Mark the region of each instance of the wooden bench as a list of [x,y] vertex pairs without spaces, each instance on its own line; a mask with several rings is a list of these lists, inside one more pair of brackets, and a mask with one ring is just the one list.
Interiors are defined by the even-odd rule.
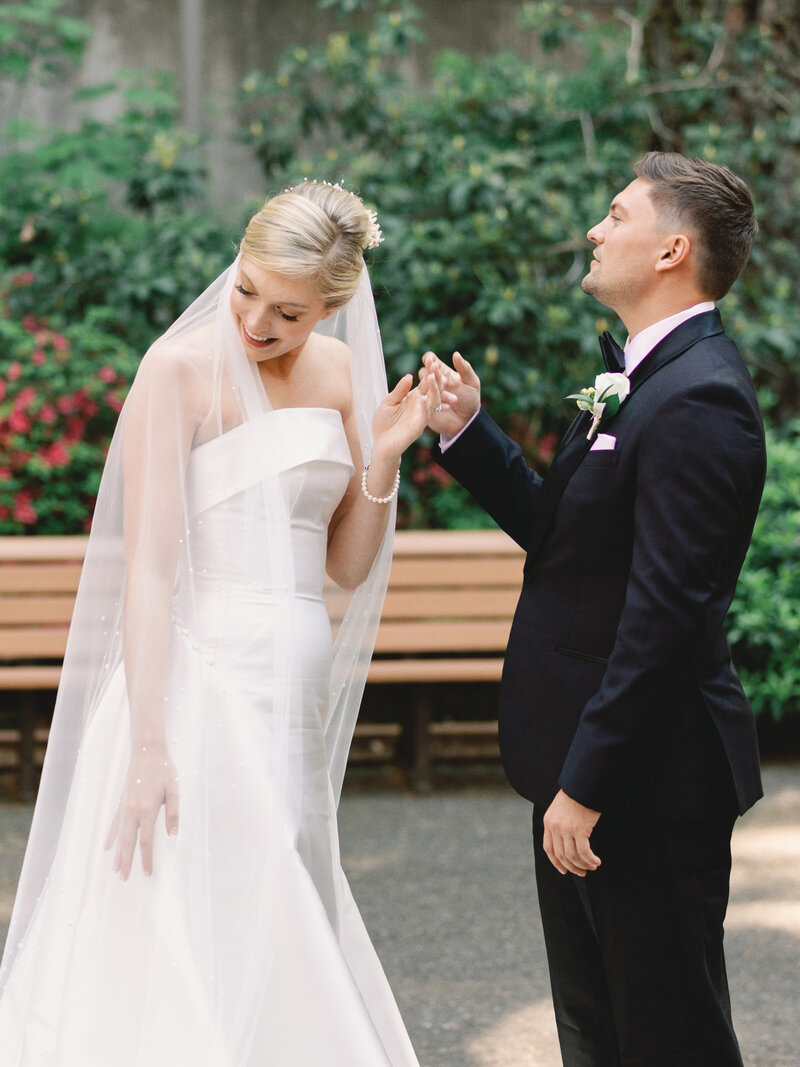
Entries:
[[405,727],[408,732],[408,755],[412,783],[420,792],[430,788],[432,768],[435,761],[470,758],[482,755],[498,758],[495,706],[484,709],[481,720],[452,719],[445,722],[434,717],[436,687],[444,684],[499,682],[511,623],[522,582],[523,551],[500,530],[481,531],[399,531],[396,536],[390,580],[368,679],[369,685],[408,684],[410,705]]
[[86,537],[0,537],[0,692],[2,696],[0,723],[13,712],[17,726],[0,729],[0,770],[18,773],[18,794],[22,800],[31,800],[35,794],[37,775],[47,738],[47,728],[36,723],[37,691],[53,691],[58,688],[67,635],[87,541]]
[[[437,720],[433,715],[435,686],[451,683],[498,682],[522,574],[523,552],[501,531],[402,531],[397,533],[389,586],[368,680],[369,686],[407,685],[410,709],[402,722],[361,722],[356,730],[353,759],[384,760],[393,758],[404,739],[413,784],[421,791],[430,787],[432,764],[438,759],[467,758],[482,753],[496,757],[496,724],[492,721]],[[15,725],[0,729],[0,770],[18,773],[18,794],[27,801],[33,797],[47,735],[46,724],[36,722],[37,691],[54,691],[59,683],[62,659],[87,538],[86,537],[0,537],[0,689],[4,719],[13,718]]]

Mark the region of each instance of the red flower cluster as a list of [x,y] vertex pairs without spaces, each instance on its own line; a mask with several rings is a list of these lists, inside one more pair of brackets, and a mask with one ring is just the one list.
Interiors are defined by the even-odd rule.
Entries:
[[445,470],[431,459],[431,449],[426,447],[418,447],[416,455],[417,465],[412,474],[412,480],[416,486],[422,488],[426,486],[433,487],[443,487],[452,483],[453,479]]
[[[107,361],[113,350],[121,351],[118,339],[83,330],[80,325],[63,333],[49,327],[47,323],[29,313],[19,322],[12,321],[7,314],[0,322],[0,533],[46,532],[51,533],[79,532],[88,526],[105,454],[129,380]],[[33,275],[24,271],[11,280],[14,286],[30,285]],[[93,347],[86,351],[77,347],[85,337]]]

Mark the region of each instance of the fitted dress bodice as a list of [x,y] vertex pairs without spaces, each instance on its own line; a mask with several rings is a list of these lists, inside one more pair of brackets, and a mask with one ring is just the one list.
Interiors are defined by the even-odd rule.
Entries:
[[[290,408],[269,412],[194,449],[187,474],[187,495],[190,517],[186,541],[180,560],[173,613],[178,631],[215,663],[235,663],[238,673],[254,671],[260,686],[270,648],[279,654],[273,638],[293,633],[303,651],[303,677],[320,679],[330,668],[330,628],[323,601],[328,525],[354,471],[340,412],[325,408]],[[282,512],[278,523],[267,520],[276,510]]]
[[[290,538],[294,567],[295,589],[297,594],[320,598],[324,584],[328,525],[353,473],[352,460],[339,411],[325,408],[288,408],[269,412],[193,449],[187,474],[187,495],[191,512],[187,561],[193,568],[195,581],[212,590],[222,583],[240,584],[269,593],[264,577],[271,575],[269,565],[259,566],[259,560],[241,556],[241,527],[262,528],[269,497],[251,491],[267,475],[278,475],[290,528]],[[269,583],[279,589],[286,589],[284,573]],[[269,546],[262,544],[261,549],[265,554]]]

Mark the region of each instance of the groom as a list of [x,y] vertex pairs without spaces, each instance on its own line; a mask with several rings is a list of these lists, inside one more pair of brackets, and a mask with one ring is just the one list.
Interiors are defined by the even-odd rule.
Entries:
[[563,1063],[569,1067],[730,1067],[743,1064],[732,1025],[723,951],[723,927],[729,888],[731,831],[736,817],[762,796],[753,716],[731,661],[723,626],[751,535],[766,472],[763,428],[750,376],[714,305],[739,277],[758,231],[749,190],[728,168],[674,154],[650,153],[633,168],[637,178],[615,197],[607,216],[587,233],[595,249],[582,289],[618,314],[629,334],[624,353],[607,334],[601,340],[606,369],[627,374],[631,390],[614,415],[612,402],[594,428],[591,410],[579,413],[546,476],[540,479],[480,405],[480,381],[458,353],[450,370],[427,353],[426,368],[439,367],[447,393],[430,427],[442,435],[437,458],[527,552],[524,581],[508,645],[500,699],[500,736],[504,767],[513,786],[532,803],[537,884]]

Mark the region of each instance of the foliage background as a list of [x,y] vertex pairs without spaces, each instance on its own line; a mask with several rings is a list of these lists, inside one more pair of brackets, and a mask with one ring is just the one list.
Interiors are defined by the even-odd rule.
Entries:
[[[796,484],[800,322],[793,281],[800,273],[800,173],[796,165],[800,146],[800,3],[762,0],[633,0],[599,12],[548,0],[519,4],[519,52],[473,57],[450,51],[431,56],[427,78],[410,81],[406,61],[424,41],[424,19],[410,0],[319,0],[319,7],[341,18],[340,27],[319,44],[300,42],[286,49],[272,69],[251,71],[230,101],[239,118],[240,136],[261,162],[266,192],[310,176],[344,181],[378,209],[386,239],[371,261],[390,379],[416,368],[421,352],[430,347],[446,356],[457,346],[477,367],[491,411],[537,465],[546,466],[571,413],[563,398],[597,371],[596,332],[619,324],[579,289],[587,262],[586,229],[605,214],[611,194],[630,180],[632,160],[654,147],[726,161],[749,180],[763,229],[750,266],[722,305],[723,315],[750,365],[771,424],[771,468],[765,506],[732,616],[732,639],[759,709],[800,711],[800,677],[796,668],[798,591],[790,576],[800,543],[800,523],[784,487]],[[195,133],[180,128],[174,87],[166,76],[121,71],[112,83],[79,93],[70,130],[12,124],[0,157],[0,297],[0,533],[75,532],[85,528],[116,409],[146,346],[231,258],[232,247],[253,204],[242,204],[233,232],[209,201],[203,144]],[[19,86],[58,78],[66,65],[79,62],[90,31],[84,22],[64,17],[60,0],[34,0],[0,7],[0,81]],[[400,514],[405,525],[470,527],[488,520],[430,459],[430,441],[424,440],[406,460]],[[94,118],[96,101],[112,93],[121,103],[113,122]]]

